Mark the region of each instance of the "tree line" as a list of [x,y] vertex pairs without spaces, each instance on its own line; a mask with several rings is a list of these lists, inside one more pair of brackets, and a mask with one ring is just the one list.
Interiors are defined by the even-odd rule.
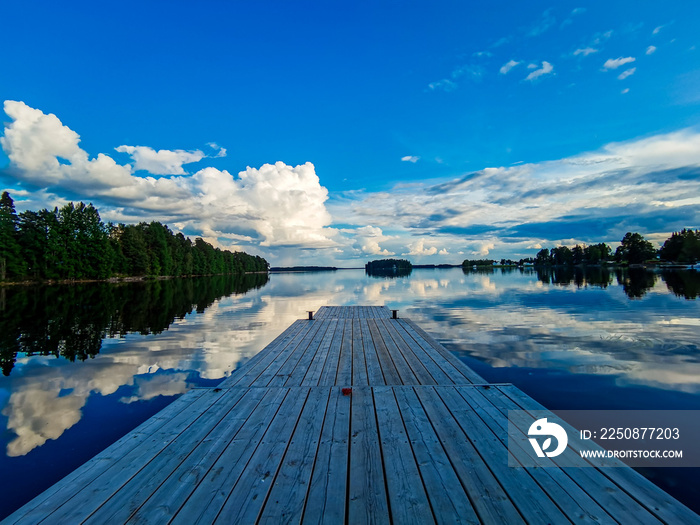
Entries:
[[565,246],[540,250],[534,260],[534,265],[594,265],[612,261],[619,264],[640,264],[651,261],[661,260],[669,263],[686,264],[696,264],[700,259],[700,230],[683,229],[682,231],[673,233],[658,250],[640,234],[631,232],[626,233],[613,255],[611,247],[604,243],[587,246],[576,245],[571,249]]
[[[613,252],[612,248],[606,243],[601,243],[590,245],[576,245],[572,248],[565,246],[541,249],[534,258],[521,259],[517,262],[509,259],[500,259],[500,266],[522,266],[528,264],[536,266],[563,266],[598,265],[610,263],[625,264],[640,264],[658,259],[669,263],[684,264],[694,264],[700,261],[700,230],[684,229],[673,233],[658,250],[639,233],[628,232],[622,239],[619,247]],[[461,265],[465,268],[492,266],[499,261],[488,259],[470,260],[466,259]]]
[[105,223],[101,220],[98,210],[91,204],[69,203],[59,209],[23,212],[17,215],[13,201],[8,192],[3,192],[0,198],[0,281],[45,280],[88,280],[135,276],[182,276],[241,273],[248,272],[268,272],[269,265],[263,257],[216,248],[199,237],[193,242],[181,233],[174,234],[169,227],[158,222],[143,222],[136,225]]
[[412,272],[413,266],[410,261],[403,259],[384,259],[382,260],[375,260],[367,262],[365,266],[366,274],[371,276],[396,277],[401,277],[409,275]]

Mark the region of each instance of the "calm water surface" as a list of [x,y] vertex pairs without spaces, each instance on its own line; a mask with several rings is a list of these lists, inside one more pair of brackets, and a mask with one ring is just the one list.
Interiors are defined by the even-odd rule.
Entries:
[[[316,310],[323,305],[386,305],[413,319],[490,382],[512,382],[550,409],[700,409],[700,275],[694,271],[655,273],[640,271],[564,271],[545,273],[497,270],[465,273],[460,269],[414,270],[411,275],[394,279],[365,276],[364,270],[228,278],[220,277],[112,285],[106,284],[0,289],[0,364],[4,373],[0,378],[0,495],[0,519],[13,511],[188,390],[218,384],[308,310]],[[698,511],[700,492],[696,480],[700,469],[647,469],[642,473]]]

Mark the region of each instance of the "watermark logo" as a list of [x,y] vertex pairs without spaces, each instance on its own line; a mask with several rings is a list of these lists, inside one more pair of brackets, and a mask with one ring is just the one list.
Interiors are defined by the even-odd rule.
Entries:
[[[530,427],[528,432],[529,440],[538,457],[554,457],[558,456],[566,449],[568,442],[568,437],[566,431],[559,425],[555,423],[547,421],[547,418],[541,418],[534,422]],[[549,436],[541,446],[536,438],[531,436]],[[549,450],[552,445],[552,437],[556,438],[557,444],[555,450]]]

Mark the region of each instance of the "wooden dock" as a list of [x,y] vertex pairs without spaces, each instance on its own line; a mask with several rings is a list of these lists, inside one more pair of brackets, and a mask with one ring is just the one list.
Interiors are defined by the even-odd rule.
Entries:
[[542,406],[510,384],[488,384],[409,319],[392,319],[385,307],[322,307],[314,320],[299,320],[219,386],[192,390],[7,518],[3,523],[96,523],[205,523],[352,523],[497,523],[700,523],[700,517],[628,467],[584,468],[567,467],[533,468],[508,467],[508,410],[543,410]]

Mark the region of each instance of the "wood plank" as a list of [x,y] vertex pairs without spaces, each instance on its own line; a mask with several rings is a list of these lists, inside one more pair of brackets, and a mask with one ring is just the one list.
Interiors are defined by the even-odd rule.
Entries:
[[[244,395],[240,402],[219,423],[205,439],[195,444],[195,448],[179,466],[168,477],[160,486],[152,488],[156,491],[126,520],[112,518],[111,522],[146,523],[159,523],[169,521],[199,484],[212,467],[221,454],[251,416],[254,410],[258,409],[261,403],[269,403],[276,393],[270,389],[252,389],[242,390]],[[146,480],[145,485],[151,484]]]
[[[271,362],[267,364],[266,368],[259,372],[256,369],[257,375],[251,374],[251,378],[240,383],[240,386],[268,386],[275,382],[275,386],[282,386],[283,382],[287,380],[284,376],[284,381],[274,380],[286,366],[286,370],[291,370],[287,364],[288,361],[306,350],[316,336],[319,329],[324,326],[325,321],[321,320],[315,321],[306,321],[306,322],[308,328],[300,333],[291,344],[276,354]],[[292,364],[297,363],[294,360]]]
[[268,368],[271,364],[292,352],[294,348],[303,343],[308,335],[317,325],[311,321],[305,320],[303,321],[298,321],[300,328],[291,339],[287,340],[285,344],[278,347],[272,351],[267,353],[259,360],[255,362],[252,366],[243,368],[240,375],[233,375],[226,383],[226,387],[247,387],[252,385]]
[[253,368],[262,360],[271,355],[272,356],[286,346],[305,326],[304,321],[298,320],[285,330],[269,344],[235,370],[226,378],[220,383],[219,387],[224,388],[229,388],[235,386],[237,381],[240,376]]
[[368,378],[364,352],[360,323],[358,319],[352,319],[352,385],[368,385]]
[[[601,473],[623,493],[639,503],[642,507],[662,521],[668,523],[700,523],[700,517],[691,510],[638,473],[633,469],[619,462],[620,467],[610,467],[594,469],[589,467],[577,469],[585,473],[595,470]],[[515,387],[497,387],[519,406],[522,410],[547,410],[537,402]],[[584,448],[576,431],[568,425],[564,425],[569,436],[569,446],[580,449]],[[603,505],[606,510],[610,511],[607,506]],[[602,490],[596,494],[603,494]],[[639,506],[631,504],[635,507]]]
[[336,378],[336,384],[342,386],[349,386],[352,384],[353,372],[353,356],[352,347],[353,343],[352,338],[352,321],[345,319],[344,322],[344,329],[342,338]]
[[362,342],[365,358],[369,385],[382,385],[386,384],[385,380],[379,360],[375,343],[372,339],[367,319],[361,317],[360,323]]
[[409,365],[421,384],[454,384],[452,380],[439,364],[429,357],[425,352],[403,328],[396,320],[389,319],[383,322],[402,355]]
[[512,524],[525,522],[505,492],[482,459],[440,398],[432,387],[414,387],[424,409],[450,460],[481,521],[487,523],[505,523]]
[[479,519],[458,477],[417,396],[412,388],[394,387],[394,392],[402,417],[425,487],[437,524],[480,524]]
[[[284,388],[268,389],[273,395],[265,397],[259,406],[232,440],[188,498],[182,502],[171,523],[190,524],[211,524],[216,519],[234,487],[247,467],[252,457],[259,448],[266,433],[279,428],[279,420],[276,426],[271,425],[279,412],[287,417],[295,408],[302,396],[296,395],[289,395],[290,389]],[[269,474],[264,478],[269,482]],[[296,393],[301,389],[292,389]]]
[[196,422],[167,446],[150,462],[117,491],[98,509],[89,518],[86,523],[102,524],[107,523],[125,523],[149,498],[158,501],[159,511],[163,512],[170,502],[175,502],[175,509],[170,504],[169,518],[173,515],[183,498],[188,496],[194,488],[203,468],[201,461],[214,460],[220,453],[260,402],[265,392],[258,389],[237,389],[226,393],[219,402],[202,415]]
[[340,367],[340,355],[346,320],[338,318],[337,322],[326,361],[316,384],[322,386],[332,386],[337,384],[336,380]]
[[[563,468],[531,468],[527,467],[527,471],[550,496],[573,523],[587,523],[594,522],[599,524],[618,523],[607,513],[578,485],[567,474]],[[507,411],[502,411],[481,393],[490,390],[480,387],[461,387],[457,389],[460,394],[480,416],[489,427],[497,436],[503,445],[511,450],[519,449],[520,445],[514,440],[509,440]],[[503,401],[510,401],[506,396],[500,395]],[[514,454],[518,458],[518,450]],[[510,408],[517,409],[517,405]],[[556,466],[551,462],[552,467]]]
[[311,479],[312,471],[317,454],[323,425],[327,412],[329,400],[330,388],[319,387],[312,389],[303,410],[286,451],[277,475],[272,483],[269,495],[257,523],[275,525],[283,523],[300,523],[303,513]]
[[385,481],[372,391],[370,387],[353,386],[352,390],[351,413],[351,434],[349,484],[348,522],[359,525],[367,523],[390,523],[389,510],[385,485]]
[[69,486],[63,485],[63,490],[55,494],[51,502],[35,507],[32,512],[25,515],[23,521],[29,523],[38,523],[45,519],[54,523],[73,523],[82,521],[159,454],[165,446],[172,442],[198,420],[211,406],[214,401],[221,399],[224,391],[218,392],[208,391],[191,404],[188,410],[175,415],[169,424],[163,426],[127,454],[119,457],[119,461],[109,461],[109,467],[104,470],[88,484]]
[[455,384],[485,383],[485,380],[466,366],[457,358],[451,354],[435,340],[411,321],[407,319],[400,319],[395,321],[401,325],[406,331],[418,344],[435,362],[440,363],[441,367],[450,377]]
[[220,510],[214,523],[254,523],[266,501],[268,495],[281,464],[282,459],[289,445],[294,431],[299,421],[309,396],[309,388],[297,388],[291,398],[291,402],[285,404],[275,416],[263,438],[224,504]]
[[402,418],[391,387],[373,387],[376,414],[386,479],[387,492],[392,522],[396,523],[421,525],[435,522],[429,501],[404,426]]
[[283,365],[267,385],[259,385],[272,387],[285,386],[299,386],[316,354],[319,350],[329,326],[332,321],[330,320],[311,321],[319,326],[313,338],[306,347],[301,346],[291,353]]
[[302,522],[306,524],[322,524],[333,525],[345,522],[346,499],[349,449],[351,396],[342,394],[341,388],[337,387],[331,390],[330,399],[314,466]]
[[[301,386],[317,386],[321,375],[326,365],[331,350],[331,346],[338,328],[339,319],[333,319],[328,321],[328,327],[319,348],[308,367],[304,376],[300,383]],[[298,366],[301,366],[301,360],[300,362]],[[332,384],[323,386],[332,386]]]
[[526,521],[532,523],[566,523],[568,519],[523,467],[509,467],[508,462],[508,449],[476,413],[454,387],[433,387],[451,413],[453,417],[468,437],[472,445]]
[[[392,356],[380,332],[376,318],[367,321],[368,322],[371,338],[376,349],[386,385],[396,385],[405,384],[404,378],[399,373],[397,366],[403,366],[404,370],[404,375],[408,375],[406,372],[411,370],[397,351]],[[405,377],[409,380],[407,384],[417,384],[413,376],[414,381],[410,381],[411,377]]]
[[[658,523],[659,521],[642,506],[636,502],[605,476],[602,469],[593,468],[582,458],[577,454],[568,455],[567,459],[557,458],[550,458],[552,463],[561,467],[571,478],[577,484],[586,492],[610,515],[615,519],[623,522],[630,519],[643,523]],[[510,408],[521,412],[510,412],[510,416],[517,426],[526,424],[528,428],[536,418],[524,412],[517,404]],[[485,392],[484,395],[490,399],[495,397],[497,393]],[[520,440],[524,447],[527,436],[523,435]],[[574,436],[569,433],[570,439]]]
[[314,318],[317,319],[322,319],[326,317],[331,307],[327,306],[321,306],[314,314]]
[[[386,324],[390,321],[383,319],[376,319],[375,324],[379,335],[384,343],[385,347],[395,366],[400,379],[400,384],[408,385],[429,384],[434,384],[434,380],[430,374],[417,359],[414,363],[422,375],[422,379],[417,376],[413,369],[406,359],[404,353],[399,347],[392,336],[390,331]],[[406,351],[413,355],[407,348]]]

